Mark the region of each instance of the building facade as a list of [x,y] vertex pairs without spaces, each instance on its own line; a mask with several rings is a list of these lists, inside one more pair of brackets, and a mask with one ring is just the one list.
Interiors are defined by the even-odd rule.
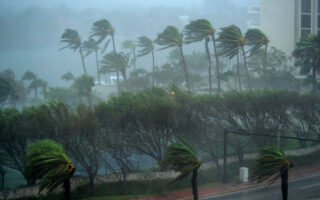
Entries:
[[271,45],[284,51],[287,55],[291,55],[295,47],[297,41],[299,41],[301,37],[307,36],[309,34],[316,34],[320,33],[320,0],[260,0],[260,26],[261,30],[267,34],[271,41]]

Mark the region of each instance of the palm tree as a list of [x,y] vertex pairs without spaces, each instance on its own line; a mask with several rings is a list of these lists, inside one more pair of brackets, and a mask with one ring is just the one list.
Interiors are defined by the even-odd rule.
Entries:
[[216,48],[216,44],[215,33],[216,31],[209,21],[205,19],[199,19],[195,21],[191,21],[188,25],[185,26],[185,35],[186,33],[185,43],[187,44],[200,41],[205,40],[205,49],[207,54],[208,60],[209,85],[210,95],[212,94],[212,88],[211,67],[211,58],[209,49],[208,44],[210,41],[210,36],[213,43],[214,52],[216,61],[216,66],[218,85],[218,90],[219,94],[221,92],[220,79],[220,70],[218,56]]
[[98,57],[98,53],[99,47],[97,41],[96,41],[92,38],[91,38],[86,41],[84,41],[82,47],[83,45],[83,50],[86,52],[85,57],[89,55],[94,51],[95,52],[96,64],[97,71],[98,83],[101,84],[100,79],[99,64]]
[[65,43],[67,44],[66,46],[59,49],[60,50],[67,48],[69,48],[74,51],[77,51],[79,48],[80,57],[81,55],[82,64],[84,72],[85,73],[87,73],[84,61],[84,57],[82,51],[82,44],[81,39],[77,31],[73,29],[66,29],[62,35],[61,38],[61,43]]
[[198,170],[201,165],[201,161],[197,158],[196,153],[193,147],[185,140],[179,137],[178,141],[173,142],[167,149],[165,153],[164,159],[161,164],[161,168],[163,169],[168,168],[172,169],[181,173],[173,182],[180,180],[186,177],[190,174],[192,173],[192,183],[191,181],[194,199],[194,200],[198,200],[197,181]]
[[316,74],[319,69],[320,59],[320,36],[319,34],[317,35],[310,35],[304,38],[303,38],[297,43],[296,48],[293,52],[293,56],[297,59],[296,61],[296,65],[301,67],[301,73],[308,73],[312,70],[313,90],[314,92],[317,91],[317,87]]
[[27,80],[31,81],[28,87],[29,89],[33,89],[35,92],[35,97],[36,99],[38,95],[37,88],[42,86],[43,82],[42,84],[34,73],[28,70],[29,71],[26,71],[23,75],[21,79],[22,81]]
[[176,27],[172,26],[167,26],[163,32],[158,34],[157,39],[156,37],[155,43],[161,46],[165,46],[159,50],[162,50],[167,49],[171,47],[178,47],[180,51],[180,55],[182,60],[186,83],[188,90],[190,90],[189,77],[188,78],[187,68],[184,56],[182,47],[183,43],[183,34],[179,33],[178,29]]
[[126,41],[122,42],[122,48],[124,49],[128,49],[132,51],[133,57],[132,61],[133,63],[134,68],[133,71],[137,70],[136,69],[136,45],[134,41],[130,40],[124,40]]
[[222,50],[222,54],[226,55],[229,59],[231,59],[235,56],[237,56],[237,71],[239,82],[240,91],[241,89],[240,71],[239,66],[239,51],[241,50],[243,55],[244,63],[245,68],[248,81],[249,88],[251,88],[251,85],[250,78],[247,66],[246,58],[246,54],[244,48],[246,42],[245,38],[242,34],[241,30],[236,26],[234,25],[230,25],[230,26],[223,28],[221,29],[223,30],[219,33],[219,37],[218,39],[220,42],[219,46]]
[[31,81],[36,79],[37,77],[34,73],[28,70],[29,71],[26,71],[23,75],[21,79],[22,81],[27,80]]
[[49,192],[56,188],[63,183],[64,193],[64,200],[71,200],[70,185],[70,179],[75,171],[75,167],[65,153],[60,145],[55,142],[51,140],[41,140],[43,141],[38,141],[28,146],[27,151],[25,162],[25,168],[26,174],[34,180],[41,179],[39,190],[39,194],[43,189],[48,189]]
[[267,181],[271,183],[272,183],[281,178],[281,182],[282,198],[283,200],[287,200],[288,198],[288,171],[293,165],[288,159],[282,150],[281,150],[274,146],[265,146],[260,152],[260,154],[257,160],[256,165],[253,170],[253,175],[252,180],[255,181],[262,182]]
[[154,47],[153,41],[147,37],[146,36],[142,36],[138,38],[138,41],[137,45],[141,48],[137,57],[140,57],[148,54],[151,53],[152,57],[152,86],[154,86],[155,78],[154,79],[155,65]]
[[68,73],[63,74],[61,77],[62,80],[66,81],[70,81],[71,80],[75,81],[75,77],[74,76],[71,72],[66,72]]
[[28,88],[32,90],[34,90],[35,94],[35,98],[38,98],[38,88],[40,87],[45,88],[43,87],[47,87],[43,85],[45,84],[42,79],[35,79],[29,84]]
[[264,48],[264,78],[265,86],[267,86],[266,76],[267,60],[267,53],[268,45],[270,41],[269,39],[261,30],[257,29],[249,29],[246,34],[245,36],[247,44],[250,48],[249,53],[250,51],[250,57],[258,51]]
[[[100,19],[102,20],[96,21],[93,25],[93,26],[90,38],[91,37],[96,37],[97,39],[97,43],[99,44],[108,36],[110,36],[112,41],[114,54],[115,53],[117,53],[115,43],[114,36],[115,30],[109,21],[105,19]],[[119,71],[117,70],[116,72],[118,89],[118,93],[120,93],[119,82]],[[104,52],[108,45],[110,41],[111,40],[107,40],[102,50],[102,52]]]
[[[126,87],[127,91],[128,89],[126,74],[126,70],[129,66],[129,55],[122,52],[118,53],[111,52],[103,56],[101,63],[102,70],[110,72],[116,71],[120,71],[122,74],[123,78],[125,82]],[[118,84],[118,90],[120,90],[119,85],[119,81]]]

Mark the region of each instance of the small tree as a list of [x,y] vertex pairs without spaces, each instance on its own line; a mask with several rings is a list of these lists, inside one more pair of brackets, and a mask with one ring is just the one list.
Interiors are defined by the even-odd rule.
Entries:
[[25,170],[28,176],[34,180],[41,179],[39,190],[39,194],[42,190],[47,189],[49,192],[56,188],[63,183],[64,193],[64,200],[71,200],[70,185],[70,179],[73,175],[75,171],[75,167],[71,161],[64,152],[61,146],[55,142],[51,140],[42,140],[32,144],[28,147],[27,152],[25,163]]
[[256,165],[253,170],[253,175],[252,180],[255,181],[262,182],[267,181],[273,184],[276,180],[281,179],[281,183],[282,197],[283,200],[287,200],[288,198],[288,171],[293,165],[286,156],[283,151],[274,146],[265,146],[260,152]]
[[192,180],[191,182],[194,199],[194,200],[198,200],[197,181],[198,170],[201,165],[201,161],[197,158],[196,153],[193,147],[185,140],[181,138],[179,138],[179,139],[171,144],[167,149],[165,153],[164,160],[163,160],[161,165],[162,169],[167,168],[168,168],[172,169],[181,173],[173,182],[180,180],[186,177],[190,174],[192,173]]

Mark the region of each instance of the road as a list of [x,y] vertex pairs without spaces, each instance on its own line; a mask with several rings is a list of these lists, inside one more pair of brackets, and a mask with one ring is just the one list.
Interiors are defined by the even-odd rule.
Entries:
[[[262,186],[257,188],[226,194],[212,196],[212,197],[201,198],[201,200],[264,200],[268,199],[273,200],[282,200],[281,192],[281,188],[280,183],[271,185],[267,186]],[[320,200],[320,174],[315,175],[306,177],[289,180],[289,193],[288,200]]]

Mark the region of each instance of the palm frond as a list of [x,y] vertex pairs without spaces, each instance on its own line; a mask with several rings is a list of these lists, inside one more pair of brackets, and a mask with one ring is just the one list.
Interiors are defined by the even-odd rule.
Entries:
[[69,48],[75,51],[80,48],[81,44],[81,39],[77,31],[73,29],[66,29],[62,35],[61,38],[60,42],[62,43],[66,43],[67,45],[59,49],[60,50],[67,48]]
[[167,26],[163,32],[159,33],[157,37],[154,42],[159,45],[165,47],[160,48],[160,50],[163,50],[172,47],[177,46],[181,46],[183,43],[183,35],[180,33],[179,32],[177,28],[173,26]]
[[261,30],[257,29],[249,29],[246,33],[245,37],[246,39],[246,43],[250,48],[248,52],[250,52],[250,56],[257,52],[258,51],[263,47],[267,45],[268,45],[269,41],[270,41],[269,39]]
[[200,41],[205,39],[210,35],[214,34],[215,32],[215,30],[209,21],[205,19],[199,19],[195,21],[191,21],[187,26],[186,24],[184,33],[186,37],[184,42],[187,44]]
[[140,57],[146,55],[150,53],[154,50],[154,46],[152,40],[145,36],[142,36],[138,38],[137,46],[141,48],[138,53],[137,57]]

